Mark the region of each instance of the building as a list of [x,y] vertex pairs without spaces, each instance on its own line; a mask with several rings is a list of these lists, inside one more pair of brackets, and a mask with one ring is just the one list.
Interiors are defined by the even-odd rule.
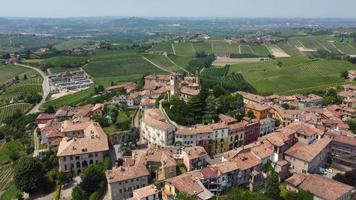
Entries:
[[108,190],[109,196],[111,200],[124,200],[133,197],[135,190],[148,186],[149,174],[148,170],[143,166],[138,166],[116,166],[109,170],[105,172],[108,185]]
[[331,143],[331,139],[325,136],[324,138],[317,140],[310,144],[307,144],[303,142],[298,142],[285,152],[285,159],[290,163],[290,167],[296,172],[301,173],[305,173],[318,172],[320,168],[325,165],[330,155],[330,148],[329,144]]
[[262,96],[257,95],[250,93],[244,92],[240,91],[242,92],[236,92],[239,94],[243,97],[243,100],[244,104],[251,105],[260,105],[264,104],[268,102],[268,99]]
[[333,138],[331,145],[331,148],[333,156],[333,161],[341,164],[349,166],[353,168],[356,168],[356,138],[342,135],[334,135]]
[[284,127],[287,126],[292,123],[296,121],[300,121],[302,119],[302,115],[301,115],[303,111],[301,110],[287,110],[279,106],[275,105],[273,105],[272,107],[271,105],[272,118],[277,119],[282,123],[280,124]]
[[287,184],[287,190],[292,191],[297,191],[301,189],[305,191],[308,191],[314,195],[314,199],[321,200],[351,200],[351,198],[353,187],[347,185],[328,178],[315,174],[304,174],[296,173],[291,177],[286,180]]
[[302,109],[306,107],[321,107],[324,99],[323,98],[323,97],[313,94],[308,94],[306,97],[302,98],[299,102],[299,108]]
[[245,119],[243,120],[244,126],[244,144],[249,144],[257,140],[260,135],[260,124],[258,120],[254,119]]
[[252,112],[257,120],[261,120],[270,117],[270,106],[258,104],[246,104],[245,107],[245,116],[247,116],[249,112]]
[[272,118],[267,118],[260,120],[260,137],[270,133],[274,131],[275,129],[275,120]]
[[228,124],[229,134],[228,133],[229,139],[229,149],[231,149],[239,147],[243,145],[244,143],[244,131],[245,127],[243,122],[235,122],[237,123]]
[[136,83],[130,82],[125,82],[127,83],[122,83],[118,85],[115,85],[105,88],[106,93],[107,92],[124,91],[127,93],[129,93],[133,91],[136,87]]
[[189,171],[190,171],[203,168],[204,167],[206,167],[207,163],[208,154],[203,147],[199,146],[195,146],[193,147],[186,147],[182,149],[182,156],[183,162],[188,172]]
[[141,131],[142,138],[149,144],[153,144],[162,147],[173,145],[175,128],[174,126],[167,122],[161,110],[157,109],[148,109],[144,111],[144,112],[140,127]]
[[58,147],[61,141],[64,136],[64,133],[61,132],[61,129],[62,123],[55,119],[46,122],[45,126],[40,129],[41,133],[41,144],[43,144],[47,145],[51,147]]
[[55,115],[53,114],[42,113],[38,115],[36,119],[36,124],[37,122],[38,128],[42,129],[40,128],[42,128],[46,125],[48,121],[55,119]]
[[160,200],[160,192],[157,188],[157,187],[153,185],[150,185],[148,186],[134,190],[133,193],[133,197],[128,199],[129,200]]
[[58,147],[57,155],[59,162],[59,171],[68,172],[72,172],[76,174],[80,173],[90,164],[94,164],[102,162],[109,149],[108,139],[106,135],[98,123],[89,121],[83,122],[78,122],[66,121],[62,123],[61,132],[64,136],[60,143]]
[[348,78],[352,80],[356,80],[356,70],[349,70],[348,73]]
[[212,198],[213,194],[206,188],[205,187],[201,181],[203,177],[200,171],[199,170],[195,170],[195,171],[188,172],[172,178],[168,179],[164,181],[164,186],[162,190],[162,199],[165,200],[174,200],[178,193],[183,192],[189,195],[189,196],[193,196],[196,197],[201,200],[207,200]]
[[57,92],[69,90],[75,90],[80,89],[80,90],[88,88],[94,86],[95,84],[91,79],[89,75],[88,76],[84,70],[80,70],[78,71],[68,71],[61,73],[59,73],[48,76],[49,81],[50,89],[53,92]]

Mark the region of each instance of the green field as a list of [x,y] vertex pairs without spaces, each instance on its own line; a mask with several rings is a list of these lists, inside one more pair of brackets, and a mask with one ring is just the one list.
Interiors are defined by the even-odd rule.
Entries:
[[[346,70],[356,69],[356,67],[348,62],[344,61],[325,60],[317,59],[313,60],[306,57],[294,57],[290,58],[285,58],[272,61],[256,63],[248,63],[233,65],[230,68],[229,72],[241,73],[248,82],[260,93],[266,93],[289,94],[327,88],[333,86],[345,83],[346,81],[340,77],[340,73]],[[283,63],[281,68],[277,65],[277,61],[281,61]]]
[[76,48],[83,47],[81,46],[87,45],[93,43],[93,41],[85,39],[76,39],[74,40],[70,40],[62,42],[54,46],[54,48],[61,51],[66,50],[70,50]]
[[230,44],[226,41],[222,40],[213,40],[215,41],[211,41],[212,49],[214,54],[218,56],[228,56],[230,54],[238,54],[240,53],[239,48],[239,46],[234,44]]
[[180,69],[177,65],[169,60],[166,56],[159,54],[143,54],[144,58],[145,57],[154,63],[167,70],[171,72],[175,71],[179,71]]
[[0,107],[0,123],[7,118],[11,116],[18,110],[19,110],[24,113],[29,110],[30,104],[26,103],[16,103],[18,104],[13,104]]
[[253,54],[254,54],[258,56],[265,57],[269,55],[270,53],[266,47],[262,45],[258,44],[252,44],[248,45],[252,48],[253,52]]
[[175,50],[175,54],[178,55],[182,56],[186,56],[190,57],[195,55],[196,51],[196,50],[193,45],[192,43],[179,43],[177,44],[173,44]]
[[90,89],[83,90],[79,92],[77,92],[73,94],[67,95],[65,96],[54,100],[48,101],[44,104],[42,105],[41,109],[44,109],[51,105],[55,108],[59,108],[63,106],[72,106],[76,105],[89,98],[93,95],[94,91],[94,88],[88,88]]
[[169,58],[175,63],[179,66],[183,68],[186,68],[187,67],[189,62],[194,58],[192,57],[187,57],[174,55],[170,55]]
[[193,43],[193,45],[196,51],[203,51],[207,53],[212,53],[211,43],[209,42],[200,42],[198,43]]
[[107,85],[108,81],[107,80],[113,78],[111,77],[116,77],[116,80],[129,81],[133,81],[131,77],[140,77],[145,74],[160,73],[165,73],[163,71],[142,58],[142,56],[138,54],[134,54],[116,54],[109,57],[99,57],[95,58],[84,68],[87,73],[93,77],[96,82],[100,84]]
[[16,76],[19,76],[29,70],[23,67],[12,65],[0,65],[0,84],[1,84],[6,81],[12,79]]
[[66,71],[72,71],[77,70],[88,62],[89,58],[90,57],[80,56],[55,56],[57,57],[46,58],[48,59],[43,59],[40,63],[41,65],[45,65],[46,67],[50,68],[51,73],[56,73]]
[[161,53],[167,52],[168,53],[173,53],[172,47],[171,43],[158,43],[160,44],[156,44],[150,49],[149,50],[150,52]]
[[[19,80],[17,83],[13,84],[9,87],[6,88],[4,93],[0,96],[0,105],[4,105],[9,103],[10,101],[14,100],[15,102],[20,98],[27,94],[32,92],[35,93],[41,93],[42,91],[42,83],[43,79],[42,78],[36,71],[29,69],[21,67],[25,70],[27,70],[20,74],[18,74]],[[25,81],[24,77],[25,73],[27,77]]]

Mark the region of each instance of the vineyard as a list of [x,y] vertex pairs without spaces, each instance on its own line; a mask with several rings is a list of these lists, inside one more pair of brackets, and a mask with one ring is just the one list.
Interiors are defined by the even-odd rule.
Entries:
[[[38,94],[42,92],[42,82],[43,80],[41,76],[36,72],[32,70],[30,70],[18,75],[19,79],[18,81],[17,81],[9,87],[6,88],[4,93],[0,96],[0,104],[3,105],[9,104],[11,101],[16,102],[19,100],[23,100],[24,96],[27,94],[36,93]],[[24,78],[25,74],[27,77],[27,79]]]
[[[233,73],[233,72],[242,74],[245,79],[249,83],[260,93],[266,93],[289,94],[297,92],[301,92],[310,91],[318,89],[325,89],[325,88],[343,84],[347,81],[340,77],[341,72],[352,69],[355,69],[356,67],[350,63],[345,61],[329,60],[315,59],[311,59],[307,57],[293,57],[291,58],[283,58],[272,61],[255,63],[248,63],[233,65],[230,68],[229,73]],[[278,61],[281,63],[281,66],[277,65]]]
[[54,106],[57,109],[63,106],[71,106],[76,105],[87,99],[91,97],[94,91],[94,89],[92,88],[91,88],[65,96],[54,100],[48,101],[44,104],[42,105],[41,109],[45,109],[46,108],[50,105]]
[[154,63],[167,70],[172,72],[175,71],[179,71],[180,69],[177,65],[169,60],[166,56],[158,54],[144,54],[143,56],[148,59]]
[[0,196],[9,184],[11,182],[12,178],[14,172],[12,164],[5,164],[7,165],[0,166]]
[[19,110],[23,113],[25,113],[29,110],[30,104],[26,103],[20,103],[16,104],[13,104],[0,107],[0,122],[1,122],[7,118],[11,116],[18,110]]

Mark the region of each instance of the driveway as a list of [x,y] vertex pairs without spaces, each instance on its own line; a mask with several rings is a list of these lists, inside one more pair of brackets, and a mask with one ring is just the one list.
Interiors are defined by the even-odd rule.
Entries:
[[49,83],[48,78],[43,71],[39,69],[28,65],[20,64],[16,63],[15,65],[31,69],[36,71],[42,76],[43,80],[42,87],[43,93],[41,102],[35,105],[28,113],[29,114],[31,114],[36,113],[40,111],[39,109],[44,102],[45,104],[46,99],[50,92]]

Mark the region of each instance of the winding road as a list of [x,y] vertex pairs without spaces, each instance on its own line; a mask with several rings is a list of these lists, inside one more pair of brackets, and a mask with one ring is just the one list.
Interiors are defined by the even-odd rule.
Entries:
[[15,65],[31,69],[36,71],[41,75],[43,79],[42,88],[43,92],[42,93],[42,100],[31,109],[32,110],[27,113],[30,114],[36,113],[40,111],[39,109],[43,103],[45,103],[46,100],[48,95],[49,95],[50,91],[48,78],[45,73],[41,70],[37,68],[30,66],[22,64],[20,64],[16,63]]

